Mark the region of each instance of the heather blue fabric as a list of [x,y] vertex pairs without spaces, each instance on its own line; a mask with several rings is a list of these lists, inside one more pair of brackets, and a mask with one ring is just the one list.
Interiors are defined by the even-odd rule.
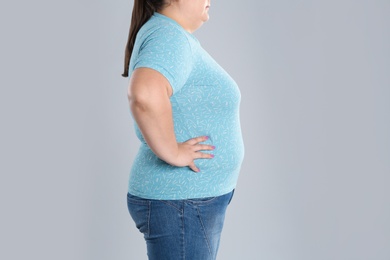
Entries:
[[202,143],[216,145],[216,150],[203,152],[215,154],[213,159],[196,159],[195,163],[201,171],[197,173],[186,167],[178,167],[170,165],[156,156],[145,141],[133,116],[135,132],[141,143],[131,168],[128,185],[128,192],[133,195],[144,198],[157,199],[182,199],[218,196],[232,191],[236,186],[241,166],[244,156],[244,145],[241,131],[239,109],[241,98],[240,91],[236,83],[226,71],[203,49],[200,43],[194,35],[188,32],[174,20],[162,14],[155,12],[151,18],[142,26],[137,35],[130,63],[129,77],[135,68],[144,67],[155,69],[165,76],[172,86],[173,94],[170,98],[172,109],[176,139],[179,143],[198,136],[209,136],[208,140]]

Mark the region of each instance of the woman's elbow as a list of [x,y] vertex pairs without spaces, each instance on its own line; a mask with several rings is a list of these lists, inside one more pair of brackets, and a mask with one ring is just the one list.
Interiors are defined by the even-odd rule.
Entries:
[[133,112],[133,113],[137,111],[145,111],[149,109],[150,109],[151,104],[150,103],[147,99],[147,98],[141,95],[139,95],[129,94],[128,97],[129,104],[131,109]]
[[147,85],[143,84],[133,84],[128,87],[127,97],[129,102],[131,106],[138,106],[136,107],[144,108],[149,105],[150,101],[150,89],[149,91]]

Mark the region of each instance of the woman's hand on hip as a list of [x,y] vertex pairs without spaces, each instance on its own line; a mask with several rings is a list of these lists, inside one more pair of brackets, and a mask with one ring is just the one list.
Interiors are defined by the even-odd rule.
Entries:
[[212,154],[201,152],[201,150],[214,150],[215,148],[214,146],[206,144],[198,144],[207,140],[209,138],[206,136],[201,136],[199,137],[195,137],[183,142],[178,143],[178,153],[174,162],[173,163],[174,166],[181,166],[179,167],[189,166],[193,171],[198,172],[200,171],[198,167],[195,164],[194,160],[199,158],[210,159],[215,156]]

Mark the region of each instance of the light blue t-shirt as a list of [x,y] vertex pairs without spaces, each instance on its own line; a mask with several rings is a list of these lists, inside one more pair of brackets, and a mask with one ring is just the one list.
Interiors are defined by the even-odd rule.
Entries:
[[136,196],[152,199],[165,199],[169,200],[210,197],[226,194],[235,188],[244,156],[244,145],[241,130],[239,112],[241,97],[240,91],[236,83],[222,67],[204,50],[195,36],[187,31],[174,20],[162,14],[155,12],[151,18],[142,26],[137,35],[130,63],[129,78],[135,68],[144,67],[155,69],[165,76],[172,86],[173,94],[170,98],[173,116],[175,133],[177,142],[183,142],[198,136],[209,136],[208,140],[202,143],[216,146],[215,150],[204,150],[200,152],[211,153],[216,157],[209,159],[195,159],[195,163],[201,172],[194,172],[188,167],[178,167],[170,165],[156,156],[147,144],[133,116],[135,132],[141,143],[130,172],[128,187],[128,192]]

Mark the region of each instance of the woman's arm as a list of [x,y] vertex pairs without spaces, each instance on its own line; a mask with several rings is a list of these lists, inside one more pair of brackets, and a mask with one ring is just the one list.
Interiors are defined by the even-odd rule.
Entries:
[[148,68],[137,68],[132,74],[128,90],[128,97],[132,114],[145,140],[153,152],[161,159],[174,166],[188,166],[193,170],[197,172],[199,170],[194,163],[194,159],[201,158],[212,158],[212,154],[197,152],[200,150],[213,150],[212,145],[198,144],[208,138],[203,136],[190,139],[182,143],[178,143],[175,137],[171,103],[169,98],[172,94],[172,88],[168,81],[162,74],[155,70]]

